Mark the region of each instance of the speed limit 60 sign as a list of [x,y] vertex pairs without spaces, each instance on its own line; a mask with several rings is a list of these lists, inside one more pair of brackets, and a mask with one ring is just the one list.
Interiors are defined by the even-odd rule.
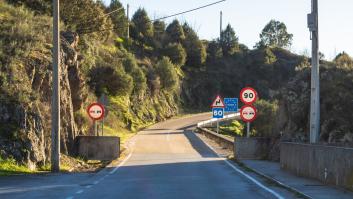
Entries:
[[248,105],[254,103],[256,100],[258,96],[257,97],[257,92],[255,91],[256,90],[250,87],[245,87],[247,88],[243,88],[240,93],[240,98],[243,103]]
[[213,118],[220,119],[224,117],[224,108],[223,108],[217,107],[219,108],[213,108],[212,110]]

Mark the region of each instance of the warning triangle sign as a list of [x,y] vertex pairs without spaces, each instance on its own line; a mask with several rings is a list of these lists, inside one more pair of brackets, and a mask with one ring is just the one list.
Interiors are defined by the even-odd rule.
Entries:
[[211,106],[212,108],[215,107],[220,107],[224,108],[225,106],[223,101],[221,97],[219,96],[217,96],[215,100],[213,102]]

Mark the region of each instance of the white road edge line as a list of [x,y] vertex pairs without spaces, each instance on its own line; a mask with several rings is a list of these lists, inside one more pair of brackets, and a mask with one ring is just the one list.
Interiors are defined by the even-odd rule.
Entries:
[[[227,159],[223,159],[227,164],[229,166],[236,171],[242,175],[247,178],[254,183],[268,192],[275,196],[276,198],[281,199],[286,199],[283,197],[279,194],[273,190],[267,187],[260,182],[255,179],[242,171],[236,167],[230,162]],[[203,142],[220,158],[222,158],[215,150],[213,147],[208,144],[209,143]]]
[[127,162],[130,158],[132,155],[132,153],[130,153],[123,161],[110,172],[110,174],[114,174],[121,166],[125,164],[125,162]]

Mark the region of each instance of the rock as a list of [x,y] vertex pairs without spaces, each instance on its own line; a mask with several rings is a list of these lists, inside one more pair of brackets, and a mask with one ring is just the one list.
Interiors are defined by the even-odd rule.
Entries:
[[[50,51],[46,52],[33,51],[25,60],[24,67],[17,69],[19,70],[23,68],[23,71],[18,71],[23,77],[23,83],[15,86],[19,93],[24,96],[26,100],[20,99],[17,95],[11,94],[7,97],[7,101],[0,101],[0,128],[1,132],[0,137],[0,146],[1,156],[14,158],[19,162],[26,163],[32,170],[36,166],[43,165],[46,161],[50,160],[51,134],[51,105],[52,83],[52,72],[51,55]],[[59,69],[60,75],[61,96],[60,101],[61,105],[60,109],[61,117],[61,152],[65,154],[71,154],[73,151],[74,139],[78,132],[74,117],[74,111],[79,110],[88,95],[85,92],[85,85],[81,74],[79,68],[78,54],[76,50],[78,42],[78,34],[71,32],[63,32],[61,39],[61,64]],[[21,87],[26,87],[26,89],[21,90]]]

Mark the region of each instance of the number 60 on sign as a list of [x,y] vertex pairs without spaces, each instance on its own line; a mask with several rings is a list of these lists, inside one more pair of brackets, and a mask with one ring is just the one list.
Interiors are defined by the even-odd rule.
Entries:
[[213,117],[214,118],[219,119],[224,117],[224,108],[214,108],[212,109]]

